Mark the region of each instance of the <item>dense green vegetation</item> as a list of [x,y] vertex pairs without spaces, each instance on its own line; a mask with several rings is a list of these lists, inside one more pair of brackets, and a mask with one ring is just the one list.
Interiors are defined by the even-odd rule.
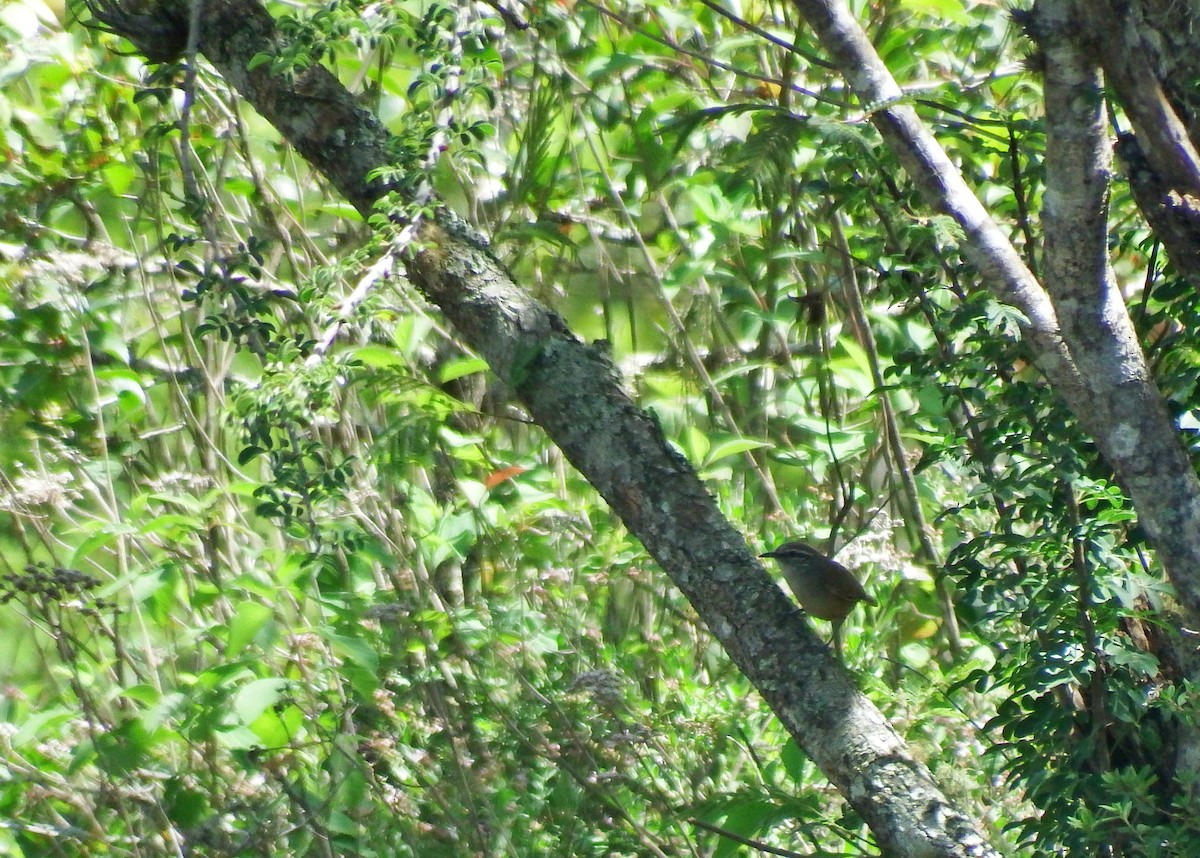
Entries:
[[[653,561],[394,263],[386,217],[365,221],[204,64],[145,64],[124,41],[32,0],[0,7],[0,421],[0,856],[750,855],[753,841],[802,854],[876,854],[870,831],[793,742]],[[1170,767],[1178,732],[1195,726],[1190,683],[1158,657],[1172,595],[1119,481],[1033,363],[1018,330],[1021,314],[980,288],[952,220],[932,213],[790,6],[693,4],[549,3],[511,9],[431,3],[272,3],[295,50],[261,60],[283,76],[323,62],[394,132],[396,174],[416,189],[425,182],[486,235],[518,281],[561,312],[581,338],[605,340],[628,383],[756,549],[804,536],[859,572],[879,604],[847,623],[847,665],[961,809],[1007,854],[1193,855],[1200,809]],[[853,4],[890,69],[1035,273],[1042,262],[1043,129],[1041,80],[1021,59],[1031,49],[1004,11],[989,3],[891,1]],[[1122,184],[1114,184],[1109,246],[1140,337],[1173,414],[1192,431],[1199,319],[1193,288],[1169,264]]]

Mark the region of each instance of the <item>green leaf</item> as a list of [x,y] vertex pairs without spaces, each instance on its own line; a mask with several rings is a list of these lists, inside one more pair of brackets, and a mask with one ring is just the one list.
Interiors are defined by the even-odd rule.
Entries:
[[748,451],[772,446],[769,442],[765,441],[746,438],[735,438],[720,442],[713,446],[705,459],[706,463],[710,464],[729,457],[737,456]]
[[191,787],[187,778],[177,776],[169,779],[164,787],[163,804],[167,817],[178,827],[185,829],[195,828],[209,812],[209,798],[206,792]]
[[288,684],[287,680],[280,678],[265,678],[253,681],[239,689],[233,697],[234,711],[242,724],[247,725],[259,718],[262,713],[281,699],[284,690]]
[[794,784],[800,785],[805,783],[806,765],[809,759],[794,738],[789,737],[782,748],[780,755],[781,763]]
[[376,344],[371,344],[354,349],[352,353],[354,359],[366,366],[378,369],[406,365],[407,361],[396,349]]
[[957,25],[966,25],[970,23],[970,19],[963,4],[962,0],[901,0],[901,5],[910,10],[936,19],[948,21]]
[[253,445],[249,445],[240,450],[238,456],[238,464],[243,466],[247,464],[267,452],[265,448]]
[[487,371],[488,363],[480,358],[467,356],[448,361],[441,366],[438,374],[439,382],[443,384],[470,375]]
[[12,747],[21,747],[34,740],[53,735],[56,728],[69,722],[74,716],[72,712],[63,707],[54,706],[33,714],[21,724],[11,739]]
[[254,602],[241,602],[237,607],[229,625],[224,653],[227,658],[237,657],[273,617],[273,610],[265,605]]
[[370,672],[374,672],[378,666],[378,653],[371,645],[359,638],[327,632],[325,636],[335,654],[340,658],[346,659]]

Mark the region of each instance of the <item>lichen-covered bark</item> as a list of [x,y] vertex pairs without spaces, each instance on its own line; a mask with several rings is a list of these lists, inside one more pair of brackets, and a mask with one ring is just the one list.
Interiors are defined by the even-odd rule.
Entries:
[[1139,208],[1166,249],[1173,264],[1194,284],[1200,284],[1200,162],[1200,90],[1194,84],[1200,77],[1200,53],[1195,49],[1200,31],[1200,5],[1176,0],[1075,0],[1073,7],[1072,35],[1092,48],[1105,73],[1107,86],[1115,92],[1134,129],[1123,132],[1117,151]]
[[1178,191],[1157,172],[1143,150],[1135,134],[1127,132],[1119,137],[1115,148],[1136,203],[1155,235],[1167,250],[1172,264],[1193,284],[1200,283],[1200,197]]
[[[1096,439],[1136,504],[1140,518],[1171,568],[1192,572],[1200,562],[1195,534],[1200,531],[1200,485],[1145,360],[1107,257],[1107,205],[1111,157],[1099,70],[1094,59],[1078,44],[1075,0],[1043,0],[1036,9],[1036,30],[1046,61],[1047,182],[1043,215],[1046,237],[1045,283],[1057,309],[1064,336],[1098,412],[1104,416],[1105,427]],[[1173,576],[1188,605],[1195,606],[1200,595],[1194,573]]]
[[[1107,0],[1094,4],[1089,0],[1076,7],[1098,49],[1111,83],[1117,86],[1122,101],[1136,100],[1135,110],[1148,98],[1149,92],[1127,88],[1127,83],[1140,80],[1152,90],[1160,90],[1173,115],[1170,122],[1180,122],[1193,147],[1200,141],[1200,93],[1195,84],[1200,77],[1200,53],[1195,49],[1200,35],[1200,4],[1178,0]],[[1120,71],[1130,67],[1138,67],[1140,72]]]
[[408,274],[520,396],[534,418],[620,516],[687,597],[735,663],[756,686],[788,730],[869,823],[887,855],[994,855],[970,822],[947,802],[922,765],[914,760],[875,706],[859,693],[841,667],[800,621],[791,603],[764,574],[740,535],[723,517],[691,466],[667,445],[655,420],[628,399],[604,350],[578,342],[556,316],[514,284],[486,251],[431,228],[421,236],[439,249],[416,257]]
[[[519,395],[534,418],[621,517],[687,597],[737,665],[755,685],[790,732],[870,825],[884,854],[901,857],[996,856],[969,820],[949,804],[926,770],[801,620],[795,607],[769,579],[737,531],[724,519],[691,466],[667,445],[655,420],[627,397],[604,350],[578,342],[561,319],[519,287],[479,239],[448,216],[421,225],[418,252],[408,263],[409,279],[441,308],[463,337]],[[386,164],[386,134],[377,121],[359,108],[331,75],[319,68],[301,73],[292,83],[270,75],[264,66],[247,72],[250,58],[278,44],[271,18],[256,2],[205,0],[196,45],[234,87],[364,214],[386,188],[366,182],[368,171]],[[161,22],[186,20],[187,0],[160,0]],[[156,5],[139,2],[139,11]]]
[[1167,90],[1155,71],[1153,46],[1155,42],[1138,23],[1138,16],[1131,14],[1128,3],[1117,0],[1088,0],[1070,4],[1074,12],[1072,23],[1078,33],[1087,33],[1111,85],[1121,94],[1122,104],[1143,145],[1165,181],[1189,194],[1200,192],[1200,153],[1189,135],[1185,121],[1176,110]]
[[[1173,425],[1145,362],[1108,258],[1108,199],[1112,157],[1099,68],[1093,55],[1079,42],[1076,0],[1041,0],[1036,8],[1033,29],[1045,58],[1046,144],[1046,186],[1043,215],[1046,237],[1045,283],[1056,304],[1065,338],[1090,389],[1131,445],[1133,455],[1146,458],[1147,466],[1139,470],[1126,469],[1125,473],[1141,484],[1126,486],[1141,508],[1150,507],[1150,520],[1168,523],[1180,498],[1195,497],[1198,483],[1186,455],[1173,433],[1159,428]],[[1195,780],[1195,761],[1200,755],[1198,731],[1185,724],[1177,724],[1172,739],[1174,764],[1162,787],[1170,793]],[[1197,667],[1178,637],[1157,635],[1160,654],[1194,682]],[[1122,454],[1109,453],[1110,460]]]

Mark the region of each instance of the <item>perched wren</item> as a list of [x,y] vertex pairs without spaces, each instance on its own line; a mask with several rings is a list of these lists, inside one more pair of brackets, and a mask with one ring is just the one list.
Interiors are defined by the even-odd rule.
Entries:
[[833,644],[836,652],[841,652],[840,630],[842,623],[859,601],[872,605],[877,604],[851,572],[843,566],[802,541],[791,541],[759,556],[777,559],[787,583],[805,611],[812,616],[833,622]]

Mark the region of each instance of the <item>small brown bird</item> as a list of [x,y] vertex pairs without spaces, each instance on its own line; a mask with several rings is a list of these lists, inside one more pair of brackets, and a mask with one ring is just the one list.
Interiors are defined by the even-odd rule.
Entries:
[[787,583],[805,611],[812,616],[833,622],[833,645],[836,652],[841,653],[840,631],[842,623],[859,601],[872,605],[877,604],[849,570],[802,541],[791,541],[759,556],[777,559]]

